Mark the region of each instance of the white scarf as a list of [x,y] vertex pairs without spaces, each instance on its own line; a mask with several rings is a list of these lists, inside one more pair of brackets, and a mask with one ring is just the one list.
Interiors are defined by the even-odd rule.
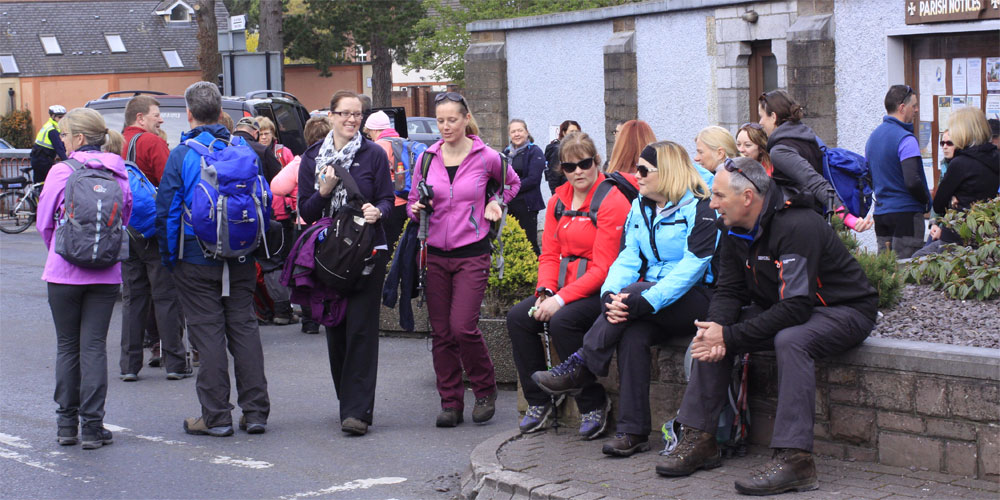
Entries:
[[[327,165],[340,166],[349,172],[353,163],[354,157],[360,147],[362,141],[360,132],[357,132],[354,136],[343,148],[338,151],[335,146],[334,139],[334,132],[332,129],[325,138],[317,155],[315,165],[315,177],[314,190],[319,191],[320,170]],[[342,182],[339,182],[335,188],[331,197],[331,210],[334,212],[347,203],[347,194]]]

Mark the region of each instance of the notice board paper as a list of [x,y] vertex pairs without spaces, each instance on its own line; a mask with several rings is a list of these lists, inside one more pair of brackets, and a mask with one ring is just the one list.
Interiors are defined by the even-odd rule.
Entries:
[[951,59],[952,69],[952,94],[967,94],[967,59],[963,58]]
[[973,95],[982,94],[982,60],[979,58],[969,58],[967,61],[967,94]]
[[933,100],[934,95],[943,95],[947,93],[945,78],[946,59],[921,59],[919,62],[919,86],[921,115],[920,118],[923,121],[933,121],[933,108],[935,104]]

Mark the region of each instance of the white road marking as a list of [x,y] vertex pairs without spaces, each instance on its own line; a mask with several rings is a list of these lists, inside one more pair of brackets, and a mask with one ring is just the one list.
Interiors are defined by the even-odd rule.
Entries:
[[182,441],[170,440],[160,436],[137,435],[134,437],[141,439],[154,442],[170,445],[188,445],[189,443]]
[[63,474],[50,467],[55,467],[55,464],[47,462],[42,462],[34,460],[26,455],[10,450],[4,448],[0,448],[0,458],[5,458],[17,461],[17,462],[46,471],[63,475]]
[[346,483],[315,491],[286,495],[279,498],[282,500],[291,500],[301,498],[316,497],[339,492],[370,488],[374,486],[397,484],[406,481],[406,478],[398,477],[383,477],[379,478],[373,478],[353,480]]
[[24,439],[19,437],[3,433],[0,433],[0,444],[16,448],[25,449],[31,449],[32,447],[24,442]]
[[107,430],[114,432],[123,432],[131,430],[127,428],[105,423],[104,426]]
[[273,467],[273,464],[264,461],[260,461],[248,458],[244,459],[240,459],[227,456],[216,456],[210,460],[211,463],[216,464],[232,465],[232,466],[255,469],[264,469]]

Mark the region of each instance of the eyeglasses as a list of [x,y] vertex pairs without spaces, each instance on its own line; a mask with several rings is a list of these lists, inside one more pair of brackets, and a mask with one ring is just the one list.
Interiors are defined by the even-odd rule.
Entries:
[[954,142],[953,142],[949,140],[947,141],[943,140],[941,141],[940,142],[940,146],[943,147],[954,147]]
[[590,157],[575,163],[571,162],[561,162],[561,168],[564,173],[573,173],[578,167],[582,170],[588,170],[592,167],[594,162],[594,158]]
[[345,119],[351,117],[356,119],[360,119],[364,114],[360,112],[338,111],[331,111],[330,114],[339,116]]
[[759,130],[762,130],[763,128],[759,123],[755,122],[748,122],[741,125],[740,126],[738,130],[742,130],[744,128],[748,127]]
[[648,167],[642,164],[637,164],[636,167],[638,174],[643,177],[647,177],[651,173],[658,172],[658,168],[654,167]]
[[456,92],[444,92],[436,95],[434,99],[435,104],[439,103],[447,99],[448,100],[461,103],[468,109],[467,103],[462,95]]
[[725,169],[729,172],[734,172],[738,173],[751,183],[757,192],[760,193],[762,192],[761,188],[740,168],[735,165],[735,164],[731,159],[727,158],[724,164]]

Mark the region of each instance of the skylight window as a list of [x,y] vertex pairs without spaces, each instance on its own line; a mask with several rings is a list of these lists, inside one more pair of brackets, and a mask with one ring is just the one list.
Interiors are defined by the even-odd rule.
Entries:
[[7,74],[15,74],[19,73],[19,69],[13,55],[9,54],[0,55],[0,73]]
[[54,35],[41,35],[40,38],[46,55],[58,55],[62,54],[61,48],[57,39]]
[[180,68],[184,67],[183,63],[178,54],[177,50],[162,50],[163,56],[169,68]]
[[105,38],[109,48],[112,53],[126,53],[127,51],[122,40],[120,35],[116,34],[106,34]]

